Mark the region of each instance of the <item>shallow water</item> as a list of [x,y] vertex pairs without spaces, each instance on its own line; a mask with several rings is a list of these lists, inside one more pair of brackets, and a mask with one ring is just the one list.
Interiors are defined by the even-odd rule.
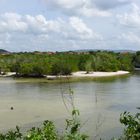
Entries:
[[[70,83],[70,87],[74,92],[75,103],[76,107],[80,110],[81,114],[81,120],[83,125],[82,130],[90,135],[90,139],[94,139],[96,135],[98,140],[100,136],[101,137],[108,140],[115,136],[117,137],[121,135],[122,127],[119,122],[119,114],[127,110],[134,113],[140,111],[135,108],[140,106],[140,73],[136,73],[127,77],[121,77],[102,79],[94,81],[82,81]],[[66,109],[63,103],[61,91],[60,89],[67,93],[69,87],[68,83],[59,84],[61,83],[50,83],[36,82],[32,81],[24,82],[25,79],[19,81],[15,79],[9,78],[1,78],[0,81],[0,130],[4,131],[10,128],[14,128],[17,124],[26,129],[34,125],[37,125],[44,120],[53,120],[56,124],[60,131],[63,129],[64,123],[65,118],[69,117],[69,114]],[[14,110],[9,109],[13,106]]]

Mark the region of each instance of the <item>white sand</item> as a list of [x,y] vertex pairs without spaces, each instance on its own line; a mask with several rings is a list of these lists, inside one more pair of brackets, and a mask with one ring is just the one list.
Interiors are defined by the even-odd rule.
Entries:
[[[124,71],[110,72],[91,72],[87,74],[87,72],[85,71],[79,71],[77,72],[73,72],[72,75],[68,76],[69,77],[104,77],[115,76],[129,74],[129,72],[128,71]],[[9,77],[15,75],[15,72],[9,72],[5,75],[0,75],[0,77]],[[59,76],[47,75],[45,75],[47,78],[54,79],[58,77],[67,77],[65,76],[61,76],[63,75]]]
[[4,75],[0,75],[0,77],[8,77],[12,76],[16,74],[16,72],[8,72]]
[[[112,72],[91,72],[87,74],[86,71],[79,71],[77,72],[73,72],[72,75],[68,76],[69,77],[103,77],[116,76],[129,74],[131,72],[126,71],[122,71]],[[62,76],[58,76],[46,75],[47,78],[54,79],[58,77],[68,77],[63,75],[63,76],[61,75]]]
[[72,73],[72,77],[102,77],[115,76],[129,74],[129,72],[128,71],[124,71],[110,72],[91,72],[87,74],[86,71],[78,71],[80,72],[76,72]]

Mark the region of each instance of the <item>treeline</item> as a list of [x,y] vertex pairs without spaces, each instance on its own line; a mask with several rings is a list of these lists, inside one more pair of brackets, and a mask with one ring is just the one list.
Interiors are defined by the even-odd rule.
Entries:
[[92,52],[80,54],[76,53],[63,53],[65,52],[50,54],[46,54],[42,53],[38,54],[34,53],[20,53],[4,55],[0,55],[0,74],[4,74],[7,72],[16,72],[17,77],[18,76],[40,76],[38,77],[45,75],[57,75],[61,74],[64,75],[68,75],[72,73],[70,72],[81,71],[88,71],[86,72],[95,71],[106,71],[106,72],[122,70],[131,71],[133,70],[135,66],[140,66],[140,52],[135,53],[137,54],[129,53],[118,53],[103,51],[99,51],[97,52]]

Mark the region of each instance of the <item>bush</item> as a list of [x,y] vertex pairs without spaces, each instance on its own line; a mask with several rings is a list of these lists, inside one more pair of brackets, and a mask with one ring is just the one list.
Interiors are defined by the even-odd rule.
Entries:
[[19,126],[18,128],[17,126],[15,131],[10,131],[5,134],[0,134],[0,140],[58,140],[59,138],[59,137],[57,133],[54,125],[53,122],[49,121],[44,121],[43,126],[41,128],[37,128],[33,127],[31,130],[27,131],[25,135],[23,135],[20,131]]
[[140,113],[137,113],[137,114],[133,116],[132,114],[131,116],[129,112],[123,112],[125,113],[121,114],[120,121],[124,126],[125,124],[124,135],[121,139],[124,140],[140,140]]
[[28,132],[24,138],[24,140],[58,140],[58,135],[57,133],[54,125],[53,122],[49,121],[45,121],[43,124],[43,127],[39,128],[35,128],[35,127],[33,128],[29,131]]
[[70,66],[68,65],[70,64],[64,64],[61,69],[62,69],[61,74],[64,75],[71,75],[72,70]]
[[72,71],[71,66],[69,64],[58,62],[57,62],[53,64],[51,70],[52,71],[51,74],[54,75],[70,75]]
[[84,134],[81,134],[80,131],[81,124],[78,118],[80,114],[79,111],[80,110],[75,110],[75,108],[72,112],[72,119],[67,119],[66,122],[67,126],[66,127],[66,132],[63,138],[63,140],[87,140],[88,138],[88,136]]
[[34,127],[25,133],[25,135],[21,133],[19,127],[18,128],[17,126],[15,131],[9,131],[5,134],[0,134],[0,140],[87,140],[88,137],[85,135],[80,133],[80,127],[81,125],[79,119],[78,121],[79,111],[77,110],[73,110],[72,113],[72,119],[67,119],[66,121],[67,125],[65,130],[64,135],[60,136],[57,132],[54,124],[52,123],[54,122],[48,121],[48,120],[43,123],[42,127],[38,128]]

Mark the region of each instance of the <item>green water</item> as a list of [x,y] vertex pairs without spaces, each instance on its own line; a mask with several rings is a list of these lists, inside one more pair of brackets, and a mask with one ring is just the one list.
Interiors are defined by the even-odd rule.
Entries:
[[[81,119],[83,124],[82,131],[84,131],[90,135],[90,139],[93,139],[96,135],[103,138],[108,139],[112,137],[121,135],[122,128],[119,122],[119,117],[120,113],[126,110],[134,113],[140,111],[135,108],[140,106],[140,74],[138,73],[133,74],[133,75],[125,77],[108,78],[104,78],[99,80],[84,80],[70,83],[70,85],[75,94],[75,104],[81,113]],[[53,120],[59,129],[60,132],[63,128],[65,118],[69,117],[69,114],[65,108],[62,100],[61,91],[61,87],[66,93],[69,85],[68,83],[59,84],[61,83],[53,83],[39,82],[39,79],[35,80],[35,79],[30,80],[24,79],[19,80],[10,78],[1,78],[0,81],[0,130],[4,131],[10,128],[14,128],[18,123],[24,130],[34,125],[38,125],[44,120]],[[15,110],[10,110],[11,105]]]

